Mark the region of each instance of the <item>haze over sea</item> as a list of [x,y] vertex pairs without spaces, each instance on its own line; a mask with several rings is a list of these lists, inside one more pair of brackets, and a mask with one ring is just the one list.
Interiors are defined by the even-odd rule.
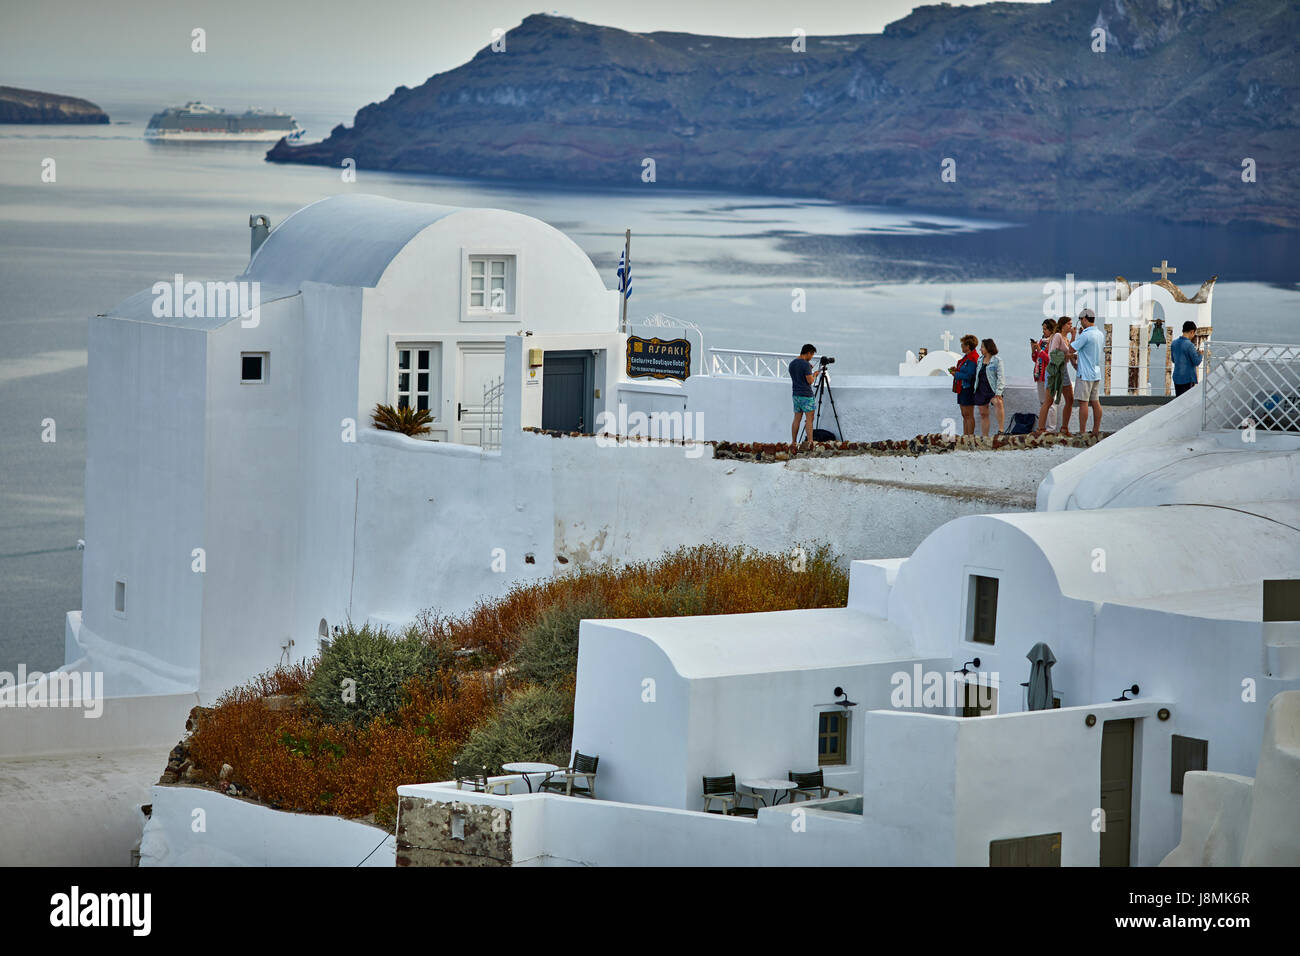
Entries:
[[[990,336],[1003,344],[1012,376],[1029,375],[1021,345],[1042,320],[1044,282],[1077,280],[1151,279],[1151,267],[1166,258],[1178,271],[1173,278],[1190,294],[1212,273],[1221,276],[1213,297],[1216,339],[1300,342],[1300,239],[1296,234],[1162,225],[1139,219],[1052,216],[1023,221],[841,205],[818,200],[671,190],[630,177],[628,189],[608,190],[359,171],[355,184],[342,183],[339,169],[272,165],[262,160],[268,144],[149,144],[140,137],[150,114],[168,104],[106,91],[94,98],[116,121],[112,126],[0,126],[0,447],[0,669],[49,669],[63,663],[64,614],[81,607],[79,538],[83,533],[87,319],[162,278],[227,278],[242,271],[249,253],[248,213],[266,213],[276,225],[295,209],[325,196],[354,191],[414,201],[505,208],[535,216],[566,232],[590,255],[611,288],[625,227],[633,230],[633,321],[658,312],[699,324],[707,346],[791,352],[806,340],[838,359],[837,375],[893,374],[906,349],[937,348],[944,330]],[[261,101],[293,112],[315,140],[351,116],[357,104],[292,102],[272,96]],[[42,160],[56,160],[57,182],[41,183]],[[792,289],[806,290],[807,311],[792,313]],[[57,441],[41,442],[44,419],[55,419]],[[946,292],[956,301],[955,316],[938,312]],[[245,102],[213,97],[213,104],[239,110]]]

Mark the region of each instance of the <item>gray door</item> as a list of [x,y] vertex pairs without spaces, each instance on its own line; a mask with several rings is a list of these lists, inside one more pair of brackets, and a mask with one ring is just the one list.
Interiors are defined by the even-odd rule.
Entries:
[[592,356],[590,352],[547,352],[544,357],[543,366],[542,428],[566,432],[593,433],[592,409],[593,403],[592,368]]
[[1100,849],[1100,866],[1128,866],[1130,862],[1131,813],[1133,770],[1134,719],[1104,721],[1101,757],[1100,806],[1104,813],[1105,828],[1101,834]]

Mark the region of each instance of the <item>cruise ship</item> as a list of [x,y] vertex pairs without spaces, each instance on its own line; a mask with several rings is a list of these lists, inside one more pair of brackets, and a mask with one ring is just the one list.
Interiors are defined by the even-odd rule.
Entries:
[[281,112],[250,109],[241,114],[227,112],[192,100],[181,107],[172,107],[155,114],[150,120],[144,134],[146,139],[172,141],[276,141],[284,137],[292,145],[300,144],[306,132],[292,116]]

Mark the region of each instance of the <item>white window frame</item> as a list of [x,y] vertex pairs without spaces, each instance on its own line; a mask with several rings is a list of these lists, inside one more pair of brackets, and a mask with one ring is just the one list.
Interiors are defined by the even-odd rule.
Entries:
[[[431,339],[417,333],[409,335],[389,335],[389,370],[387,378],[387,388],[388,404],[397,409],[399,400],[398,377],[403,371],[399,366],[400,350],[428,350],[430,354],[429,371],[431,375],[429,397],[429,410],[434,425],[441,425],[443,421],[443,393],[444,389],[443,362],[444,341],[440,339]],[[413,354],[410,375],[418,374],[417,360]],[[411,382],[412,387],[409,391],[413,396],[420,394],[415,386],[419,382]],[[433,434],[419,436],[432,440]]]
[[[240,384],[265,384],[269,383],[269,351],[241,351],[240,355],[241,359],[241,375]],[[247,379],[243,377],[243,364],[244,358],[259,357],[261,360],[261,377],[256,379]]]
[[[460,321],[465,322],[520,322],[519,291],[521,287],[521,257],[519,249],[492,247],[475,248],[463,247],[461,253]],[[492,261],[504,261],[505,267],[504,285],[505,295],[505,308],[493,309],[488,302],[490,270]],[[472,264],[479,261],[484,262],[484,305],[471,305],[471,296],[476,292],[473,288]]]

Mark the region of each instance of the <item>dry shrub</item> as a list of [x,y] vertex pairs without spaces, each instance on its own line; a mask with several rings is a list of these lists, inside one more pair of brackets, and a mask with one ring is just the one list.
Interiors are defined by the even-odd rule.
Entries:
[[[643,617],[754,612],[845,605],[849,576],[826,545],[806,546],[795,557],[715,544],[678,550],[652,562],[596,568],[513,588],[504,597],[481,601],[459,618],[422,613],[416,629],[439,653],[440,669],[407,680],[385,710],[366,722],[329,725],[317,709],[307,704],[289,712],[268,710],[261,698],[275,694],[304,695],[318,661],[277,668],[224,695],[200,721],[189,743],[200,782],[216,783],[222,764],[231,764],[233,781],[264,802],[283,809],[358,817],[372,815],[380,825],[392,826],[397,785],[449,779],[455,755],[495,766],[506,760],[538,759],[567,765],[572,729],[574,681],[571,646],[573,619],[546,618],[547,611],[578,608],[580,616]],[[530,635],[538,645],[522,652],[532,670],[513,678],[494,671],[520,653]],[[545,666],[548,652],[564,657],[562,666]],[[471,653],[450,659],[450,648],[468,649]],[[546,682],[528,683],[526,673]]]

